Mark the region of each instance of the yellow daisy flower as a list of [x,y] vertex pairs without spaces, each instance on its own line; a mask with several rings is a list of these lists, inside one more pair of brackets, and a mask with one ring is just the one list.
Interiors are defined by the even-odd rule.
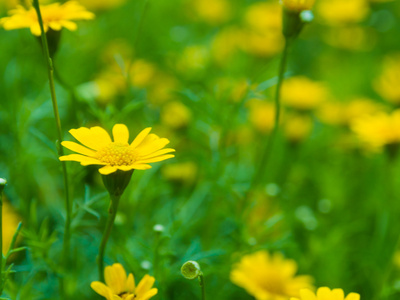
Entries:
[[[96,16],[87,10],[76,1],[69,1],[63,4],[57,3],[46,5],[41,5],[41,11],[45,33],[50,29],[56,31],[60,31],[63,27],[69,30],[73,31],[77,29],[77,25],[71,20],[87,20],[92,19]],[[33,35],[40,36],[41,32],[36,12],[33,6],[27,9],[20,5],[19,5],[14,9],[8,12],[10,16],[0,19],[0,25],[6,30],[11,30],[25,28],[30,28]]]
[[311,10],[315,2],[315,0],[284,0],[282,1],[285,8],[291,11],[297,11],[299,12],[305,10]]
[[112,129],[114,141],[112,141],[107,131],[98,126],[90,128],[82,127],[78,129],[72,129],[69,131],[83,146],[74,142],[66,141],[61,142],[62,146],[78,153],[69,155],[62,156],[58,159],[62,161],[75,161],[80,162],[82,166],[93,165],[104,165],[99,170],[100,174],[107,175],[116,172],[117,170],[128,171],[135,169],[142,170],[150,169],[152,167],[147,164],[168,159],[175,156],[171,154],[166,154],[176,151],[170,148],[161,149],[169,143],[169,139],[161,138],[154,134],[149,134],[152,128],[147,128],[141,131],[133,141],[129,145],[129,132],[127,127],[122,124],[116,124]]
[[315,293],[311,291],[306,289],[302,289],[300,292],[300,298],[291,298],[291,300],[360,300],[360,295],[356,293],[351,293],[349,294],[345,297],[342,289],[336,289],[330,290],[329,288],[325,287],[321,287],[321,289],[320,287],[315,295]]
[[389,114],[382,112],[372,115],[367,115],[360,117],[356,119],[351,123],[351,127],[352,131],[356,134],[359,140],[365,144],[370,150],[377,151],[381,150],[385,146],[394,145],[398,145],[400,142],[400,111],[399,109]]
[[282,254],[276,253],[272,255],[265,251],[258,251],[256,253],[244,256],[238,264],[234,266],[233,270],[231,271],[230,278],[233,283],[245,289],[249,294],[253,296],[258,300],[287,300],[291,297],[298,297],[300,289],[307,288],[312,288],[311,282],[312,280],[310,276],[294,276],[297,270],[297,266],[296,262],[290,259],[285,259]]
[[104,297],[108,300],[146,300],[151,298],[158,293],[158,288],[152,288],[155,281],[154,277],[147,275],[146,274],[136,287],[133,274],[131,273],[127,276],[126,272],[122,265],[118,263],[116,263],[111,266],[107,266],[104,271],[104,276],[106,284],[98,281],[91,282],[91,288],[98,294]]

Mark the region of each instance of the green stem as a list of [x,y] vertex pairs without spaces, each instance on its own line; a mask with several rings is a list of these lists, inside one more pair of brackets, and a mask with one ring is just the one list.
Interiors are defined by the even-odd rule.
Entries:
[[111,199],[110,207],[108,212],[108,216],[105,229],[103,235],[99,249],[98,264],[98,270],[100,281],[104,281],[104,255],[109,237],[110,237],[111,232],[115,219],[117,212],[118,207],[120,198],[120,196],[110,195],[110,201]]
[[275,97],[275,111],[274,126],[269,138],[267,141],[266,147],[262,154],[261,160],[256,171],[251,184],[250,189],[260,182],[263,173],[268,163],[274,143],[275,143],[276,138],[279,128],[280,117],[281,107],[280,99],[281,95],[281,88],[283,83],[286,66],[287,63],[288,53],[290,46],[290,41],[287,39],[281,58],[278,73],[278,80],[276,88]]
[[[47,67],[51,97],[54,115],[56,123],[58,142],[57,140],[58,155],[63,157],[64,153],[61,145],[62,137],[62,133],[61,122],[58,107],[55,89],[54,78],[54,73],[53,62],[49,50],[46,34],[44,28],[39,4],[38,0],[33,0],[33,5],[36,11],[41,31],[41,37],[43,54],[45,58]],[[70,229],[71,225],[72,203],[70,200],[69,191],[68,175],[66,166],[66,162],[61,162],[63,174],[65,195],[66,218],[64,235],[63,244],[63,256],[66,267],[70,257],[70,235],[71,237]]]
[[205,300],[206,299],[205,292],[205,285],[203,273],[201,273],[198,278],[199,278],[199,284],[201,288],[202,294],[202,300]]
[[[2,207],[3,209],[2,194],[3,194],[2,190],[0,192],[0,252],[1,250],[0,257],[0,297],[1,297],[3,290],[3,246],[2,239],[3,241],[2,230]],[[2,189],[3,188],[1,186],[0,189]]]

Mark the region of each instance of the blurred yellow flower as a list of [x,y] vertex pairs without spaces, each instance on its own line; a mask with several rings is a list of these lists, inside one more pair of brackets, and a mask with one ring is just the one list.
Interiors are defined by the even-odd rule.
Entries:
[[291,114],[286,116],[284,123],[283,128],[284,133],[288,140],[295,142],[299,142],[303,140],[308,137],[312,129],[313,123],[311,117],[307,115],[295,114]]
[[207,23],[213,25],[217,25],[227,21],[231,15],[231,6],[230,1],[226,0],[193,0],[193,7],[194,11],[197,15],[197,17]]
[[332,290],[326,287],[322,287],[317,290],[317,294],[311,291],[306,289],[302,289],[300,292],[300,297],[298,298],[291,298],[291,300],[360,300],[360,295],[356,293],[351,293],[349,294],[345,297],[342,289],[334,289]]
[[355,119],[351,124],[351,128],[354,133],[358,136],[359,140],[365,144],[368,149],[373,150],[381,150],[385,146],[396,144],[400,143],[400,110],[396,110],[390,114],[384,113],[380,113],[372,115],[369,115]]
[[102,104],[107,104],[115,100],[118,95],[122,95],[125,92],[127,84],[126,83],[126,79],[122,73],[117,73],[110,70],[106,70],[99,74],[96,79],[92,82],[95,86],[96,90],[95,96],[97,101]]
[[385,107],[382,105],[370,99],[364,98],[356,98],[348,102],[337,102],[329,101],[322,104],[319,108],[317,114],[318,118],[323,122],[330,125],[343,125],[347,126],[355,119],[368,115],[372,115],[381,112],[385,111]]
[[254,128],[263,133],[269,133],[273,129],[275,120],[275,107],[273,103],[259,100],[257,99],[253,99],[248,102],[249,110],[249,119]]
[[284,38],[282,34],[282,10],[279,3],[257,2],[249,7],[246,12],[244,18],[245,28],[242,34],[242,41],[241,46],[243,50],[251,54],[268,57],[280,53],[284,45]]
[[300,110],[311,110],[316,108],[322,103],[328,99],[329,93],[327,87],[323,83],[314,81],[306,77],[302,76],[296,76],[288,79],[283,83],[281,93],[282,103],[287,106]]
[[118,7],[125,3],[128,0],[78,0],[82,5],[91,10],[106,10]]
[[18,226],[19,222],[21,222],[21,219],[16,213],[12,207],[8,202],[3,199],[2,223],[2,235],[3,239],[2,240],[3,244],[2,253],[5,255],[8,251],[11,244],[12,239],[15,233]]
[[130,145],[129,142],[129,132],[127,127],[122,124],[115,124],[113,130],[114,143],[111,139],[108,133],[103,128],[99,127],[72,129],[69,132],[83,145],[68,141],[64,141],[60,144],[65,147],[80,154],[65,155],[58,158],[62,161],[75,161],[80,162],[82,166],[93,165],[104,165],[98,171],[105,176],[118,170],[125,171],[129,171],[134,169],[145,170],[152,167],[147,164],[168,159],[175,156],[171,154],[166,154],[176,151],[170,148],[161,149],[170,142],[165,138],[160,138],[154,134],[149,134],[152,128],[147,128],[140,132]]
[[158,105],[166,102],[167,101],[172,99],[174,95],[172,94],[177,87],[178,83],[176,79],[168,74],[160,72],[158,72],[156,77],[154,78],[150,87],[148,91],[148,101],[153,104]]
[[345,26],[332,27],[326,30],[323,37],[324,41],[328,44],[332,46],[337,48],[344,49],[352,51],[363,51],[371,49],[375,46],[376,42],[376,32],[370,28],[366,28],[362,26],[356,25],[349,25]]
[[400,102],[400,54],[398,53],[386,57],[384,60],[381,75],[374,81],[374,88],[384,100],[397,104],[399,104]]
[[164,105],[161,111],[161,116],[160,116],[162,124],[173,129],[178,129],[186,127],[189,123],[191,119],[191,112],[189,108],[182,103],[178,101],[172,101]]
[[357,23],[361,21],[368,15],[369,11],[369,6],[366,0],[319,0],[317,7],[317,13],[327,24],[335,26],[340,25],[346,24]]
[[[69,30],[73,31],[77,29],[77,25],[71,20],[89,20],[95,18],[94,14],[88,11],[76,1],[69,1],[63,4],[57,3],[46,5],[41,5],[41,10],[44,29],[46,33],[49,29],[56,31],[60,31],[63,27]],[[7,30],[11,30],[25,28],[30,28],[33,35],[40,36],[41,32],[36,12],[33,6],[26,10],[23,6],[18,6],[9,12],[10,16],[0,19],[0,25]]]
[[234,266],[229,277],[233,283],[245,289],[249,294],[253,296],[258,300],[286,300],[290,297],[299,297],[299,289],[308,288],[312,288],[311,283],[313,279],[309,276],[295,276],[297,269],[297,265],[295,261],[290,259],[285,259],[281,253],[270,254],[265,251],[258,251],[258,252],[242,257],[239,263]]
[[155,66],[151,63],[147,61],[142,59],[135,60],[132,64],[130,71],[130,75],[131,83],[135,86],[141,88],[143,88],[149,86],[156,75],[157,70]]
[[155,282],[155,278],[146,274],[136,287],[134,277],[132,273],[127,276],[126,272],[122,265],[118,263],[116,263],[111,266],[107,266],[104,271],[105,284],[98,281],[91,282],[91,288],[98,294],[104,297],[108,300],[147,300],[155,296],[158,292],[157,288],[152,288]]
[[223,65],[228,63],[236,52],[240,45],[242,40],[242,29],[235,27],[229,27],[223,29],[217,33],[213,40],[211,50],[211,54],[213,58],[218,64]]
[[185,162],[165,165],[162,169],[162,176],[171,181],[190,183],[193,183],[197,177],[198,167],[196,163],[192,162],[188,161],[190,162]]
[[315,0],[283,0],[282,2],[285,8],[291,11],[295,11],[299,12],[305,10],[311,10],[315,2]]
[[193,45],[185,48],[181,54],[180,52],[177,63],[177,68],[183,73],[188,73],[200,71],[204,70],[208,64],[210,56],[209,50],[207,47],[200,45]]

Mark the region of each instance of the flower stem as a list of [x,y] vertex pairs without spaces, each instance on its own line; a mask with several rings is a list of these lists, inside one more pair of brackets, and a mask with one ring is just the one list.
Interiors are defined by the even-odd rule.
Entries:
[[98,264],[98,270],[100,281],[104,281],[104,255],[107,244],[115,219],[117,212],[118,207],[120,198],[120,196],[112,195],[110,195],[110,199],[111,201],[108,213],[108,216],[105,229],[103,235],[99,249]]
[[202,298],[200,299],[204,300],[206,299],[205,292],[205,287],[204,276],[202,272],[201,272],[198,278],[199,278],[199,284],[201,288],[202,294]]
[[1,297],[3,290],[3,246],[2,242],[3,238],[2,233],[2,213],[3,205],[2,196],[3,192],[1,186],[0,189],[0,252],[1,250],[0,257],[0,297]]
[[279,128],[280,117],[281,107],[280,99],[281,95],[281,88],[283,83],[284,77],[290,45],[290,40],[287,38],[281,58],[279,66],[278,74],[278,78],[275,95],[275,109],[274,126],[269,138],[265,149],[262,154],[262,157],[254,176],[251,185],[250,189],[260,182],[263,173],[268,163],[271,153]]
[[[51,97],[54,115],[56,123],[58,142],[57,140],[58,155],[63,156],[64,154],[63,149],[60,144],[62,140],[62,132],[61,123],[55,90],[53,61],[50,55],[46,34],[44,28],[39,4],[38,0],[33,0],[33,5],[36,11],[41,31],[41,37],[43,54],[45,58],[47,67]],[[61,162],[64,180],[65,199],[66,215],[65,229],[64,233],[63,248],[63,253],[64,261],[67,266],[70,256],[70,229],[71,225],[72,203],[70,200],[69,191],[68,175],[66,166],[66,162]]]

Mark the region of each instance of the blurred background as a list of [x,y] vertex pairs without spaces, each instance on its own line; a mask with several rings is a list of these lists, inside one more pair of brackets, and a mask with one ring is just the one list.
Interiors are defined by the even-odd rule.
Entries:
[[[134,172],[131,182],[123,196],[106,255],[106,264],[119,262],[138,279],[148,272],[156,277],[159,293],[156,299],[200,299],[197,283],[186,280],[180,275],[180,267],[186,260],[197,260],[203,269],[209,299],[255,299],[228,279],[232,266],[244,255],[263,249],[280,252],[299,263],[299,274],[312,275],[316,286],[341,287],[347,292],[359,292],[363,300],[400,299],[400,163],[398,153],[400,138],[400,112],[396,110],[400,102],[400,1],[336,0],[317,0],[313,11],[315,18],[304,30],[291,48],[282,93],[283,111],[278,136],[268,160],[258,176],[254,179],[274,123],[274,96],[279,60],[284,44],[281,7],[278,1],[230,0],[78,0],[97,17],[90,21],[79,21],[77,31],[62,30],[60,42],[49,41],[55,49],[56,90],[65,140],[74,140],[67,130],[100,125],[110,132],[115,123],[127,124],[132,137],[149,125],[158,136],[168,137],[176,151],[176,158],[153,165],[151,170]],[[56,132],[45,64],[38,39],[27,29],[10,31],[0,29],[0,176],[7,179],[3,225],[5,248],[20,219],[24,226],[17,245],[29,248],[12,258],[14,272],[6,289],[12,299],[58,299],[57,263],[61,252],[65,214],[62,175],[56,148]],[[97,279],[96,256],[110,202],[96,166],[83,167],[76,163],[68,163],[74,205],[72,247],[74,259],[66,289],[81,299],[99,299],[90,288],[90,282]],[[0,0],[0,16],[4,17],[19,1]]]

